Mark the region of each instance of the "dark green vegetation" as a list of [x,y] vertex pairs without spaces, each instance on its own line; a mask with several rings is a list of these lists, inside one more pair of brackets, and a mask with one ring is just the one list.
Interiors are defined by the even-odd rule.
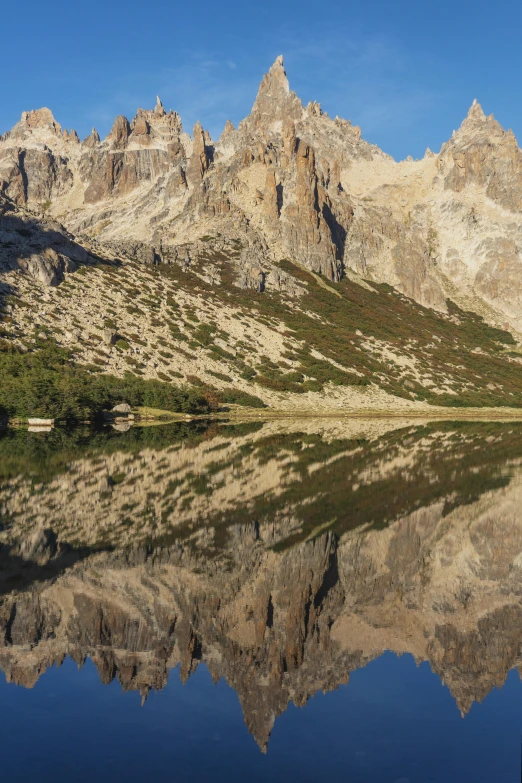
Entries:
[[[92,418],[105,404],[111,404],[132,386],[130,402],[174,411],[201,412],[230,403],[263,408],[263,390],[287,393],[323,392],[328,384],[349,387],[377,387],[396,397],[450,407],[522,407],[522,353],[512,350],[515,341],[509,332],[491,327],[479,317],[448,302],[448,313],[439,313],[419,305],[385,284],[360,285],[346,278],[336,285],[288,261],[280,261],[281,270],[295,278],[305,294],[293,297],[269,287],[263,294],[237,287],[237,269],[230,258],[213,251],[210,245],[206,255],[194,260],[188,272],[173,263],[156,266],[99,264],[100,277],[96,278],[104,304],[104,325],[118,334],[112,349],[105,347],[98,336],[80,332],[69,359],[84,361],[88,349],[90,366],[81,370],[67,370],[64,360],[57,371],[65,376],[43,387],[38,373],[24,373],[30,386],[16,401],[21,382],[0,398],[0,406],[11,415],[41,415],[70,420]],[[83,267],[56,289],[58,298],[52,315],[60,336],[60,317],[71,291],[93,283],[93,267]],[[224,305],[245,328],[245,336],[232,344],[215,314]],[[110,363],[112,350],[125,362],[129,371],[123,382],[100,374]],[[286,349],[269,357],[255,323],[267,326]],[[203,381],[193,373],[196,361],[209,360],[212,385]],[[124,295],[129,303],[124,319],[114,311],[114,290]],[[143,381],[150,369],[152,349],[155,353],[160,381]],[[212,284],[204,278],[208,262],[219,271],[221,284]],[[252,395],[233,387],[234,377],[249,382]],[[11,308],[35,308],[14,295],[9,297]],[[37,409],[48,390],[52,411]],[[17,360],[20,365],[35,363],[34,352]],[[75,398],[66,395],[74,376]],[[6,326],[17,320],[6,313],[3,317]],[[53,335],[56,326],[47,324],[47,335]],[[42,327],[35,327],[35,335],[41,335]],[[205,302],[213,303],[205,314]],[[177,290],[189,295],[177,297]],[[180,385],[184,380],[192,389]]]
[[[316,387],[321,387],[328,379],[343,385],[365,385],[372,382],[395,396],[424,400],[432,404],[456,406],[522,406],[522,365],[510,361],[505,354],[505,345],[515,343],[509,332],[491,328],[479,316],[461,310],[448,301],[448,316],[421,306],[385,285],[372,284],[373,292],[346,279],[337,284],[318,285],[310,274],[285,263],[285,267],[301,280],[308,282],[309,292],[302,300],[301,309],[320,315],[321,321],[293,312],[285,316],[285,325],[305,343],[294,358],[299,360],[302,371],[316,380]],[[396,355],[413,358],[421,376],[431,377],[438,387],[446,380],[453,393],[438,394],[421,383],[413,371],[406,371],[392,360],[382,358],[360,344],[369,339],[389,345]],[[358,373],[355,378],[312,356],[311,348]],[[487,388],[491,380],[498,384],[498,389]],[[280,310],[276,302],[271,302],[270,307]],[[342,294],[337,297],[329,289]],[[482,353],[474,353],[478,347]]]
[[42,417],[65,421],[83,421],[99,418],[105,410],[109,410],[118,403],[126,402],[133,406],[145,406],[175,412],[198,413],[208,413],[212,407],[202,390],[152,380],[144,380],[129,373],[123,379],[108,375],[94,375],[84,367],[72,362],[68,353],[49,341],[32,351],[24,354],[12,349],[4,340],[0,349],[0,413],[12,418]]
[[[205,420],[189,423],[184,422],[168,424],[157,427],[135,427],[124,433],[119,432],[108,426],[97,428],[86,426],[78,426],[70,428],[56,428],[48,433],[36,433],[25,430],[8,428],[0,429],[0,480],[5,480],[20,476],[30,476],[34,482],[46,482],[65,472],[72,461],[80,459],[95,459],[117,453],[135,454],[144,449],[154,449],[158,451],[180,445],[195,446],[212,436],[217,430],[217,425],[209,425]],[[254,428],[262,425],[254,423]]]
[[[125,514],[125,530],[134,529],[139,539],[144,514],[152,523],[146,541],[152,546],[192,540],[201,523],[215,534],[208,553],[224,552],[229,544],[229,533],[233,526],[251,524],[253,529],[269,529],[280,520],[285,520],[284,537],[270,543],[279,551],[329,530],[338,535],[360,527],[381,528],[420,509],[441,504],[442,517],[458,507],[477,501],[483,493],[502,488],[510,482],[513,471],[519,469],[522,453],[522,424],[444,422],[403,427],[372,440],[339,437],[330,441],[315,433],[271,431],[259,422],[239,425],[197,422],[138,429],[122,434],[109,429],[97,431],[87,428],[56,430],[46,435],[9,430],[0,437],[0,490],[11,492],[8,482],[17,476],[30,478],[36,492],[46,492],[41,484],[73,469],[71,463],[80,459],[91,459],[94,472],[107,455],[122,453],[127,455],[110,479],[114,489],[131,496]],[[226,485],[226,475],[235,476],[238,495],[230,498],[226,510],[205,514],[204,519],[187,513],[200,496],[211,496]],[[154,493],[154,502],[146,507],[132,501],[132,487],[136,485],[136,468],[142,471],[145,464],[155,466],[146,486],[157,488],[154,476],[162,477],[163,495]],[[278,492],[245,492],[253,466],[260,475],[277,467],[283,477]],[[202,449],[211,456],[204,469],[190,470],[186,456],[169,464],[168,454],[181,448]],[[100,539],[99,546],[117,545],[117,528],[113,539]],[[78,539],[72,542],[76,547],[82,544],[80,524]],[[154,451],[153,459],[143,453],[146,448]],[[138,502],[144,486],[136,488]],[[80,481],[89,484],[88,471]],[[105,501],[110,505],[112,495],[110,490]],[[50,506],[50,524],[54,516]]]
[[[475,502],[483,493],[509,485],[512,466],[522,458],[522,424],[445,422],[397,429],[374,441],[339,439],[326,443],[319,434],[289,433],[262,438],[240,445],[234,466],[238,472],[247,457],[266,464],[272,459],[289,465],[281,493],[259,497],[241,509],[241,523],[267,523],[277,518],[281,511],[295,515],[298,522],[295,531],[275,545],[275,549],[282,549],[330,529],[338,535],[361,526],[383,527],[421,508],[444,502],[443,516],[459,506]],[[216,541],[225,544],[227,528],[238,521],[236,514],[217,514],[209,522],[216,526]],[[201,493],[205,476],[198,476],[195,491]],[[410,464],[406,472],[401,466],[402,460],[392,463],[400,456]],[[207,476],[207,491],[211,491],[211,476]]]
[[[198,376],[188,375],[187,379],[191,385],[201,390],[212,406],[216,408],[223,404],[232,404],[255,408],[264,408],[266,407],[262,400],[254,395],[248,393],[231,387],[227,387],[219,389],[202,381]],[[228,377],[217,373],[208,373],[217,377],[230,380]]]
[[[417,304],[389,286],[372,283],[370,290],[345,278],[338,284],[330,283],[287,261],[280,262],[280,267],[302,283],[308,291],[302,298],[286,302],[279,292],[259,294],[234,287],[235,273],[228,259],[210,251],[208,257],[220,270],[222,286],[212,286],[194,274],[181,271],[177,266],[160,266],[147,270],[152,279],[168,278],[186,289],[203,296],[207,295],[252,316],[300,342],[300,348],[288,351],[285,357],[292,365],[282,361],[278,366],[260,353],[253,367],[247,355],[239,351],[235,357],[217,347],[209,345],[211,335],[219,333],[218,326],[199,325],[194,328],[194,345],[208,346],[211,357],[222,359],[224,373],[232,366],[243,378],[266,388],[283,392],[321,391],[327,383],[349,386],[364,386],[375,384],[390,394],[407,399],[423,400],[431,404],[456,407],[522,407],[522,365],[514,352],[506,349],[516,343],[509,332],[491,327],[480,316],[460,309],[448,300],[448,314],[442,314]],[[381,350],[389,348],[396,356],[412,360],[415,370],[388,357]],[[181,333],[173,326],[173,338],[178,339]],[[314,351],[323,355],[325,359],[313,357]],[[345,369],[333,366],[331,359]]]

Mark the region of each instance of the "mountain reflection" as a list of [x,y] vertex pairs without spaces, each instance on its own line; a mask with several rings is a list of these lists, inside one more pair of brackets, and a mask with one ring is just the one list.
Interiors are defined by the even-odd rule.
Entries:
[[522,424],[476,423],[317,421],[288,423],[170,425],[122,433],[81,430],[44,435],[9,430],[0,438],[0,665],[8,680],[30,688],[47,668],[69,656],[81,665],[90,656],[105,684],[117,677],[123,688],[147,692],[165,687],[170,670],[178,664],[184,681],[203,660],[216,680],[222,677],[237,691],[248,728],[264,750],[276,718],[292,702],[302,706],[317,690],[328,691],[349,680],[350,673],[388,650],[412,653],[417,661],[427,660],[452,693],[463,713],[504,681],[510,669],[522,666]]

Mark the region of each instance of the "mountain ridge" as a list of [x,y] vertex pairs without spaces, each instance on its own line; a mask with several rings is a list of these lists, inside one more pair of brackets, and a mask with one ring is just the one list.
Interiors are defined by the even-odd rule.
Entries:
[[[427,151],[423,159],[398,162],[362,138],[360,129],[339,118],[331,119],[316,102],[305,106],[290,88],[282,57],[278,57],[263,79],[250,114],[235,128],[229,121],[219,139],[214,142],[198,121],[190,137],[177,113],[166,110],[158,97],[154,110],[139,109],[132,120],[118,116],[105,140],[94,131],[81,142],[74,131],[64,131],[47,108],[24,113],[19,123],[0,139],[0,195],[11,211],[31,210],[32,220],[57,223],[88,255],[85,270],[103,262],[119,265],[129,285],[119,289],[133,291],[132,279],[143,279],[143,271],[133,271],[131,264],[159,270],[155,295],[171,300],[191,298],[200,320],[221,333],[225,345],[231,327],[223,302],[236,298],[235,289],[260,297],[253,317],[266,345],[299,308],[309,318],[330,323],[333,334],[348,316],[345,310],[328,319],[329,303],[307,300],[306,292],[333,283],[331,296],[344,297],[341,280],[377,294],[380,286],[391,286],[397,296],[439,314],[443,333],[459,312],[471,312],[496,328],[516,335],[506,340],[515,345],[522,334],[522,155],[512,131],[506,131],[474,101],[463,123],[437,154]],[[37,309],[38,290],[12,273],[20,270],[52,287],[70,281],[77,264],[58,250],[30,252],[11,231],[5,231],[2,268],[4,277],[31,299],[31,307]],[[145,311],[148,321],[129,327],[130,300],[122,313],[114,276],[97,280],[108,303],[95,302],[106,322],[118,320],[117,327],[154,346],[154,313]],[[87,331],[99,326],[78,311],[79,303],[62,295],[48,294],[61,302],[56,327],[75,321]],[[399,362],[418,362],[394,315],[388,339]],[[503,385],[497,366],[473,376],[482,389]],[[175,374],[202,377],[211,365],[197,360],[184,374],[176,363]],[[377,296],[364,305],[379,321],[384,299]],[[210,371],[233,378],[226,355]],[[412,310],[413,343],[422,327],[422,311]],[[114,352],[102,366],[121,374],[124,368]],[[474,346],[462,338],[462,350],[483,351],[482,336]],[[159,356],[143,371],[163,373]],[[262,309],[272,325],[266,334],[258,320]],[[508,370],[518,376],[516,351],[512,352]],[[262,346],[243,341],[251,353],[263,354]],[[341,363],[352,378],[362,368]],[[283,346],[269,360],[284,363]],[[344,344],[361,328],[351,323]],[[174,334],[176,341],[187,322],[183,318]],[[129,358],[127,370],[133,371],[140,362]],[[448,372],[455,375],[459,363],[451,360]],[[313,339],[308,348],[325,356]],[[237,334],[229,347],[237,353]],[[83,350],[81,361],[94,362]],[[402,388],[402,398],[414,395]],[[445,383],[435,384],[444,395]],[[206,344],[194,339],[192,348]],[[246,297],[240,309],[250,308]],[[196,290],[202,283],[210,290]]]
[[[522,156],[511,131],[504,132],[491,114],[488,118],[475,100],[461,126],[436,156],[428,151],[423,159],[397,162],[362,138],[360,129],[339,118],[330,119],[316,102],[304,105],[290,89],[281,55],[263,78],[251,112],[235,129],[229,124],[216,142],[197,122],[191,138],[185,131],[178,113],[166,112],[158,97],[154,110],[139,109],[131,122],[120,115],[103,142],[95,130],[80,143],[75,131],[63,131],[48,108],[23,113],[21,121],[0,138],[1,191],[20,205],[44,206],[56,216],[63,205],[68,229],[113,239],[128,235],[157,247],[184,238],[189,241],[208,233],[207,228],[239,220],[248,224],[250,245],[269,244],[262,251],[269,256],[294,257],[335,281],[348,269],[395,286],[419,302],[443,310],[447,292],[443,276],[462,288],[477,288],[479,296],[518,324],[519,287],[515,309],[494,293],[485,269],[478,281],[460,280],[458,266],[470,266],[470,259],[458,257],[458,248],[436,247],[429,237],[439,233],[439,217],[426,215],[425,190],[442,183],[444,191],[463,192],[470,185],[485,186],[486,198],[513,212],[522,204]],[[486,237],[494,252],[508,254],[511,265],[520,263],[516,239],[499,242]],[[368,204],[378,197],[379,220]],[[441,207],[456,211],[462,205],[446,201]],[[94,206],[112,201],[115,207],[99,211]],[[295,156],[295,174],[284,176]],[[149,199],[139,198],[141,189],[149,187]],[[489,247],[481,248],[487,265]],[[484,159],[497,151],[497,161]],[[189,230],[187,220],[198,225]],[[234,233],[229,224],[224,231]]]

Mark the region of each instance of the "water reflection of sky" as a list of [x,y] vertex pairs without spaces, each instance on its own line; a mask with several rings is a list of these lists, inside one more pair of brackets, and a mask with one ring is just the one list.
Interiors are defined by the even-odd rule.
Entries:
[[475,704],[464,720],[449,692],[425,662],[417,667],[410,654],[398,658],[389,653],[352,674],[349,684],[332,693],[315,695],[304,708],[291,707],[276,720],[266,756],[262,754],[245,726],[237,696],[222,679],[215,687],[205,666],[201,665],[183,687],[177,670],[172,671],[167,688],[151,694],[142,708],[138,692],[123,693],[119,684],[102,685],[94,665],[89,660],[81,670],[68,658],[61,668],[50,668],[30,691],[0,681],[2,779],[11,783],[72,781],[79,783],[152,780],[156,783],[190,781],[351,781],[362,783],[488,783],[520,780],[520,745],[522,722],[522,687],[516,670],[510,673],[502,690],[493,690],[481,704]]

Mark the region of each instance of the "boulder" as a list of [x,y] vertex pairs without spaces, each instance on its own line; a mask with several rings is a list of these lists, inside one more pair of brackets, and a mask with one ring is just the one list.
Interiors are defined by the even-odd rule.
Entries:
[[116,405],[111,411],[112,413],[123,414],[130,414],[132,411],[131,406],[127,403],[123,403]]
[[102,333],[102,338],[104,343],[108,346],[112,345],[116,342],[117,334],[118,333],[111,329],[104,329]]
[[63,281],[65,272],[71,272],[77,269],[76,264],[69,258],[58,253],[52,248],[48,248],[38,253],[33,253],[27,258],[18,258],[18,267],[46,286],[53,287],[58,285]]

